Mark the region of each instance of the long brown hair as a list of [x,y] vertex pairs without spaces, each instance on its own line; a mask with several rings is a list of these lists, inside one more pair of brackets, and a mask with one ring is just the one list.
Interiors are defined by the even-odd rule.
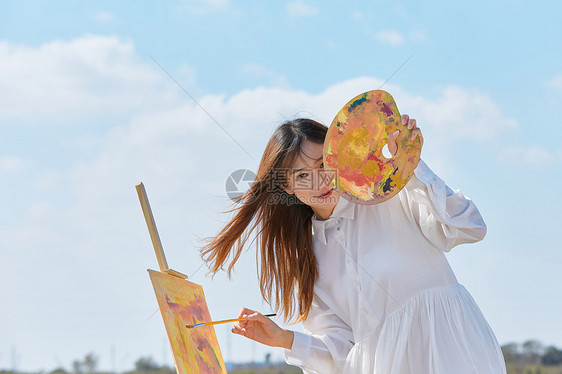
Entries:
[[229,261],[228,270],[229,277],[251,232],[258,227],[256,246],[256,256],[262,296],[275,310],[283,314],[285,321],[292,319],[298,311],[297,321],[307,318],[312,302],[314,284],[318,276],[317,265],[312,246],[312,233],[311,218],[313,214],[312,208],[302,202],[293,194],[289,194],[283,189],[287,184],[288,172],[301,151],[300,146],[306,140],[316,143],[323,144],[327,131],[327,127],[311,119],[298,118],[284,123],[276,128],[264,151],[254,183],[236,202],[238,206],[224,213],[236,212],[232,220],[214,237],[206,238],[207,244],[201,248],[201,255],[213,274],[224,268],[225,263]]

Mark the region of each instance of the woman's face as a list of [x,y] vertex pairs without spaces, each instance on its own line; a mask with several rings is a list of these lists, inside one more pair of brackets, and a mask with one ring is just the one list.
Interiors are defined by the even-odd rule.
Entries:
[[334,177],[334,173],[324,171],[323,164],[323,145],[305,140],[301,145],[301,152],[290,169],[287,174],[288,178],[286,192],[290,194],[294,194],[301,202],[310,206],[316,214],[317,218],[323,220],[329,218],[339,199],[339,195],[331,183]]

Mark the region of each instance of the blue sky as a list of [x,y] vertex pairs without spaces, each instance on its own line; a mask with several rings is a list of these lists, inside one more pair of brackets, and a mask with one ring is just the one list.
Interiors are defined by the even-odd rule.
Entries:
[[[562,209],[562,151],[558,109],[562,100],[561,5],[554,2],[497,1],[490,2],[298,1],[172,0],[163,2],[4,1],[0,3],[0,183],[0,291],[4,299],[0,324],[0,368],[47,371],[59,366],[69,369],[72,361],[92,351],[99,355],[101,368],[127,370],[141,354],[169,364],[164,331],[146,269],[157,266],[134,189],[135,182],[145,183],[170,265],[204,286],[213,319],[231,318],[243,306],[269,311],[261,301],[256,280],[253,248],[248,248],[230,281],[222,274],[208,278],[197,253],[198,237],[214,235],[227,220],[228,199],[223,187],[230,172],[243,168],[254,170],[273,128],[288,117],[309,116],[329,124],[337,111],[353,96],[378,87],[396,71],[384,88],[394,95],[400,111],[416,118],[426,140],[422,158],[453,188],[460,188],[476,202],[488,225],[488,236],[480,243],[457,247],[447,255],[460,282],[471,292],[502,344],[533,338],[562,347],[560,309],[562,251],[558,235]],[[256,345],[219,327],[217,332],[225,360],[262,360],[267,351],[280,360],[282,351]],[[235,144],[151,58],[155,58],[246,150]]]

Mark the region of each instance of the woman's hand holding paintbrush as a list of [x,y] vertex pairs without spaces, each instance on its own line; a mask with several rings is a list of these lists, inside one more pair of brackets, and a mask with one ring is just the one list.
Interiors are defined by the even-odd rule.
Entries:
[[242,308],[239,314],[239,318],[245,318],[245,320],[235,322],[232,332],[269,346],[285,348],[290,350],[293,342],[293,333],[292,331],[280,328],[277,324],[267,317],[256,311],[245,308]]
[[[198,327],[214,325],[240,321],[246,320],[248,318],[239,318],[235,319],[232,319],[216,321],[206,322],[195,324],[190,325],[186,325],[186,327],[190,329]],[[264,317],[269,317],[276,316],[276,314],[266,314],[268,315],[264,315]]]

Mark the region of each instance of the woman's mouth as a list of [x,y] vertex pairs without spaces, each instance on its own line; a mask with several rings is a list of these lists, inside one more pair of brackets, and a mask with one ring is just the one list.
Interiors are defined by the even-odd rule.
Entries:
[[316,197],[323,198],[330,196],[333,190],[333,188],[323,194],[321,195],[319,195]]

